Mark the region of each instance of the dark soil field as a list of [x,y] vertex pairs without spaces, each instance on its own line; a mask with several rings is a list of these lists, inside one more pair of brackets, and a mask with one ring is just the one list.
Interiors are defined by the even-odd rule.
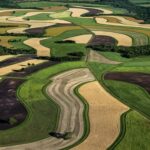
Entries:
[[97,36],[93,36],[95,37],[90,41],[88,45],[90,46],[94,46],[103,45],[114,46],[116,44],[116,40],[113,38],[108,36],[104,36],[96,35]]
[[114,80],[123,81],[131,83],[136,84],[142,87],[148,92],[150,93],[150,74],[140,73],[124,72],[113,72],[111,73],[112,72],[108,73],[104,76],[105,81],[106,80]]
[[9,74],[7,75],[11,77],[9,78],[3,79],[0,83],[0,121],[0,130],[8,129],[18,125],[19,124],[26,118],[27,112],[23,105],[18,100],[16,92],[18,88],[22,83],[26,81],[25,79],[10,78],[13,77],[25,77],[37,71],[53,65],[58,64],[58,62],[50,61],[34,66],[32,66],[21,71],[17,71]]
[[0,130],[2,130],[6,129],[11,128],[21,123],[26,118],[27,112],[23,105],[20,103],[16,95],[16,91],[19,86],[25,81],[25,79],[21,79],[7,78],[9,79],[5,79],[0,82],[0,116]]
[[103,13],[103,11],[95,9],[89,8],[84,8],[89,11],[89,12],[82,15],[81,14],[82,17],[93,16],[97,16]]
[[26,33],[30,35],[43,35],[45,31],[46,28],[49,28],[47,27],[40,27],[38,28],[34,28],[25,30]]
[[11,58],[5,60],[0,63],[0,68],[3,67],[4,67],[17,63],[25,61],[30,60],[34,58],[36,58],[36,56],[34,55],[22,55],[20,56],[19,56]]

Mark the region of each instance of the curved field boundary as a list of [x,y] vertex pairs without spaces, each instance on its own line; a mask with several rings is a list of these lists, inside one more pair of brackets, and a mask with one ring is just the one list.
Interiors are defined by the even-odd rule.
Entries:
[[92,31],[93,30],[104,31],[108,32],[108,31],[117,33],[124,34],[132,38],[133,40],[133,45],[137,46],[141,44],[144,45],[148,45],[150,42],[150,34],[148,29],[132,28],[127,27],[115,26],[108,26],[103,25],[101,26],[84,26],[88,29]]
[[[116,18],[117,19],[122,23],[117,23],[107,22],[109,21],[105,18],[100,17],[96,17],[95,19],[98,24],[103,24],[108,25],[119,26],[132,27],[137,28],[135,27],[139,28],[143,28],[150,29],[150,25],[148,24],[139,24],[135,22],[131,21],[128,20],[122,17],[118,16],[114,16],[111,18]],[[109,17],[111,17],[110,15]]]
[[120,131],[120,118],[121,114],[127,111],[128,107],[118,101],[105,91],[103,87],[96,81],[95,82],[91,82],[84,85],[80,87],[79,92],[87,101],[89,104],[90,110],[89,108],[90,122],[91,122],[90,129],[90,133],[86,140],[82,143],[73,149],[77,150],[80,149],[85,150],[89,150],[93,149],[96,150],[100,150],[98,149],[104,150],[106,149],[111,145],[118,135]]
[[85,8],[89,8],[98,10],[102,11],[102,14],[110,14],[114,13],[110,10],[102,8],[95,7],[81,6],[75,6],[77,7],[87,9]]
[[126,35],[118,33],[103,31],[91,31],[96,35],[100,35],[109,36],[115,38],[118,42],[118,46],[132,46],[132,38]]
[[25,62],[20,62],[15,64],[0,68],[1,72],[0,71],[0,76],[6,75],[12,72],[14,71],[12,70],[19,70],[23,68],[26,68],[31,67],[27,65],[29,64],[33,65],[32,64],[36,65],[47,61],[47,60],[31,59],[31,60],[23,61]]
[[3,67],[4,67],[17,63],[23,62],[29,60],[33,60],[31,59],[35,58],[35,55],[22,55],[16,56],[18,55],[15,56],[14,54],[14,57],[11,57],[4,60],[0,62],[0,68]]
[[11,58],[16,57],[16,55],[1,55],[0,58],[0,62],[4,61]]
[[84,34],[86,35],[81,35],[73,37],[72,37],[65,39],[64,40],[64,41],[68,40],[75,41],[75,43],[83,44],[87,44],[91,39],[93,35],[91,34]]
[[[10,16],[5,16],[0,18],[0,22],[5,23],[14,23],[25,24],[29,25],[28,27],[24,27],[13,29],[6,31],[9,33],[25,33],[25,30],[33,28],[46,27],[54,25],[58,23],[59,24],[70,24],[70,22],[63,20],[59,19],[49,20],[25,20],[26,17],[28,17],[43,13],[48,13],[48,12],[44,12],[39,11],[35,12],[30,12],[24,15],[18,17]],[[51,12],[49,12],[50,13],[51,15]]]
[[37,56],[46,57],[50,57],[50,49],[40,44],[42,43],[39,43],[43,40],[48,39],[46,38],[30,38],[32,39],[27,39],[29,40],[24,41],[24,45],[25,44],[37,50]]
[[[91,81],[95,80],[93,76],[88,69],[77,69],[69,71],[68,71],[54,77],[53,80],[52,84],[49,85],[46,90],[47,91],[49,96],[50,96],[54,99],[56,103],[60,104],[60,109],[65,107],[66,109],[62,111],[62,109],[61,110],[61,115],[59,119],[59,124],[57,130],[58,132],[71,131],[73,132],[68,140],[59,139],[52,137],[50,137],[46,139],[31,143],[27,144],[20,145],[7,147],[0,148],[2,150],[17,150],[34,149],[39,150],[43,149],[46,150],[53,149],[57,150],[73,144],[78,141],[82,137],[84,130],[84,121],[83,117],[84,105],[80,99],[76,97],[74,93],[74,89],[79,85],[85,82]],[[68,120],[62,120],[61,116],[66,117],[67,114],[69,118],[65,118]],[[54,93],[50,91],[53,89]],[[61,90],[58,93],[57,90]],[[64,84],[59,84],[62,82]],[[69,106],[73,106],[74,107],[69,107]],[[76,76],[76,78],[73,77]],[[68,112],[68,114],[65,113]],[[56,89],[56,94],[55,92]],[[63,102],[62,100],[63,97]]]
[[122,114],[120,118],[121,118],[120,123],[120,131],[119,135],[112,145],[111,145],[106,149],[109,150],[114,150],[115,147],[121,142],[125,135],[126,131],[126,118],[129,112],[130,114],[131,110],[128,110],[128,111],[123,114]]
[[71,15],[72,17],[76,17],[80,18],[81,16],[82,15],[88,13],[89,11],[83,8],[70,8],[66,11],[68,11],[72,13]]

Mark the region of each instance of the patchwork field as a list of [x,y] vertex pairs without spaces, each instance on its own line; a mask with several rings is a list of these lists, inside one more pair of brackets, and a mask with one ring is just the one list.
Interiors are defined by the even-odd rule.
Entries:
[[83,150],[149,150],[150,144],[150,77],[150,22],[148,6],[150,2],[138,0],[117,1],[115,0],[102,2],[88,1],[70,1],[64,2],[36,1],[6,0],[0,4],[0,150],[60,150],[64,149]]

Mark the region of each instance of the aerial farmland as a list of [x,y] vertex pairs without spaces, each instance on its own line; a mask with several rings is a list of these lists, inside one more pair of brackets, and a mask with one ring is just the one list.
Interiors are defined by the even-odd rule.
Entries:
[[0,0],[0,150],[150,150],[150,0],[145,0],[59,0],[61,1],[43,0]]

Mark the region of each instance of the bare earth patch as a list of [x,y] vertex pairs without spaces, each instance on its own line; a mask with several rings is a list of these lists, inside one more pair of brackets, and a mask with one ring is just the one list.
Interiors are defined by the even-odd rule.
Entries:
[[84,35],[81,35],[69,38],[68,38],[64,40],[68,40],[75,41],[75,43],[87,44],[90,40],[92,38],[92,34],[88,34]]
[[118,46],[132,46],[132,38],[126,35],[118,33],[111,32],[101,31],[93,31],[94,34],[97,35],[109,36],[115,38],[118,42]]
[[29,39],[25,41],[24,40],[24,44],[25,44],[37,50],[37,56],[48,57],[50,57],[50,49],[40,44],[40,41],[47,39],[48,38],[32,38],[30,39]]
[[106,92],[102,86],[96,81],[85,84],[81,87],[80,87],[79,91],[82,96],[86,99],[89,104],[89,108],[90,126],[90,133],[86,140],[82,143],[73,149],[74,150],[106,150],[115,140],[119,134],[120,130],[120,116],[129,109],[128,108],[128,107],[123,104]]

